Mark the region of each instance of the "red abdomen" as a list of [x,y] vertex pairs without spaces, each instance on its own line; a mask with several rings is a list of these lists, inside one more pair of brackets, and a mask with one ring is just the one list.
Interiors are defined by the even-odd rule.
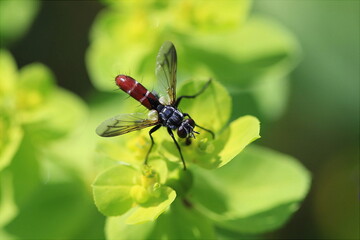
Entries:
[[151,110],[151,109],[155,108],[158,103],[159,105],[158,99],[149,91],[141,84],[131,77],[130,76],[122,75],[118,75],[115,79],[116,84],[118,85],[120,89],[127,93],[132,97],[141,103],[142,105]]

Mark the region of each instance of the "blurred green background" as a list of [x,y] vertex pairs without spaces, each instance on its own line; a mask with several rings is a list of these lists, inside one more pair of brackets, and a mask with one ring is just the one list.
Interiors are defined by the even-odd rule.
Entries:
[[[250,14],[266,16],[278,22],[292,32],[298,41],[302,52],[300,63],[290,75],[288,99],[284,113],[278,118],[269,118],[262,124],[260,144],[293,156],[300,160],[313,174],[313,182],[309,195],[299,210],[282,229],[266,234],[263,238],[274,239],[334,238],[339,239],[359,238],[359,78],[359,69],[360,41],[359,36],[360,8],[359,1],[285,0],[259,0],[253,2]],[[96,91],[90,81],[85,64],[85,55],[89,45],[89,31],[97,14],[103,9],[104,5],[97,1],[43,1],[34,11],[35,19],[25,34],[14,41],[1,38],[1,48],[6,48],[13,54],[19,68],[34,62],[44,62],[53,72],[59,85],[79,95],[86,101],[91,101]],[[253,114],[251,109],[242,112]],[[101,236],[101,232],[92,236]],[[98,215],[95,209],[93,215]]]

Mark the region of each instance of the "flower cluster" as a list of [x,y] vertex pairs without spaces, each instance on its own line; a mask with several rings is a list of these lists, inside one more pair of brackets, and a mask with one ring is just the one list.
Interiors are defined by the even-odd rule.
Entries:
[[[7,166],[16,152],[24,136],[30,140],[35,144],[46,144],[50,141],[63,136],[73,129],[84,115],[83,104],[77,97],[69,92],[58,87],[56,87],[53,75],[47,67],[39,63],[34,63],[24,67],[18,73],[15,62],[9,52],[1,49],[0,56],[0,126],[0,170]],[[63,109],[67,109],[67,114],[63,114]]]
[[[189,113],[198,123],[211,129],[215,134],[215,139],[206,131],[195,129],[200,132],[190,145],[181,142],[181,146],[185,159],[190,166],[188,170],[184,171],[179,161],[179,155],[169,135],[164,131],[154,134],[156,150],[152,152],[148,165],[143,165],[144,158],[150,144],[149,136],[145,137],[146,130],[129,136],[123,136],[114,141],[102,140],[101,148],[103,153],[114,159],[113,166],[103,172],[98,176],[93,185],[93,190],[96,204],[101,212],[108,216],[120,216],[124,214],[127,216],[125,223],[130,224],[156,220],[173,202],[176,196],[192,206],[192,198],[189,194],[193,187],[193,175],[200,171],[194,165],[209,169],[216,169],[227,164],[242,151],[244,147],[259,137],[260,122],[254,117],[246,116],[236,119],[228,125],[230,114],[231,100],[225,88],[218,81],[213,81],[208,89],[196,99],[184,100],[180,107]],[[197,92],[206,81],[186,81],[180,89],[179,93],[192,92]]]
[[[284,78],[297,60],[298,44],[287,31],[267,19],[247,16],[251,1],[164,1],[160,0],[142,1],[104,1],[109,5],[98,16],[93,26],[86,58],[90,77],[97,90],[108,91],[116,89],[113,82],[109,80],[120,73],[131,75],[151,90],[154,86],[154,71],[156,51],[165,40],[171,40],[176,46],[179,58],[177,75],[179,84],[177,95],[191,95],[197,93],[208,79],[202,77],[211,76],[213,80],[209,88],[195,99],[184,99],[179,106],[180,110],[187,113],[200,125],[214,132],[215,138],[202,129],[196,128],[199,133],[189,144],[178,139],[189,170],[183,171],[177,148],[165,130],[160,130],[153,134],[155,145],[148,161],[149,167],[144,167],[143,162],[150,145],[148,131],[130,133],[114,139],[101,140],[98,146],[99,160],[105,162],[108,168],[98,175],[93,185],[95,202],[99,210],[107,217],[106,232],[108,239],[215,239],[220,231],[241,234],[261,233],[281,226],[296,209],[307,191],[309,177],[307,172],[291,157],[260,147],[246,146],[259,137],[260,122],[250,114],[274,120],[283,110],[287,90]],[[135,112],[130,99],[124,104],[116,102],[122,113]]]

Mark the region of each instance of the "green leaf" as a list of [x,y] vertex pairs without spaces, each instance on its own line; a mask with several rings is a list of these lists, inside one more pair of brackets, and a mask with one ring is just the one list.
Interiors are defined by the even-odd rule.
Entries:
[[[171,4],[169,9],[169,14],[166,19],[161,19],[164,21],[168,20],[167,23],[177,31],[190,36],[199,35],[212,35],[215,33],[222,33],[233,30],[242,25],[247,17],[251,3],[249,0],[234,1],[224,0],[222,1],[209,1],[205,5],[203,1],[176,1]],[[225,14],[218,14],[220,13],[227,13]]]
[[178,196],[181,197],[185,196],[192,187],[193,183],[193,175],[191,171],[189,169],[185,171],[181,168],[177,168],[173,171],[172,171],[168,178],[165,184],[175,190]]
[[266,18],[258,17],[251,17],[243,27],[225,34],[215,34],[211,36],[201,36],[191,38],[186,44],[186,60],[187,58],[186,68],[195,69],[205,65],[212,76],[231,87],[231,91],[235,93],[242,91],[268,74],[275,74],[282,76],[286,75],[294,66],[298,61],[299,49],[298,44],[294,37],[285,29],[280,25]]
[[[84,122],[87,115],[87,109],[85,103],[76,95],[66,90],[59,88],[57,88],[49,98],[47,102],[43,104],[33,111],[24,113],[21,116],[25,125],[26,132],[38,141],[46,142],[49,140],[55,139],[64,136]],[[64,108],[67,111],[64,113]]]
[[52,73],[45,65],[38,63],[34,63],[23,67],[20,71],[19,78],[17,81],[16,102],[16,106],[19,111],[21,115],[21,121],[28,122],[37,121],[39,117],[36,111],[43,108],[41,106],[48,104],[49,99],[53,96],[54,91],[55,87],[54,77]]
[[16,152],[17,151],[23,137],[23,132],[19,124],[14,116],[10,114],[2,107],[0,102],[0,109],[1,113],[0,118],[0,171],[6,167],[11,161]]
[[155,227],[152,232],[148,237],[148,239],[217,239],[214,230],[214,226],[211,220],[202,214],[185,199],[177,199],[171,206],[168,212],[160,216],[157,222]]
[[[9,233],[15,235],[19,239],[83,239],[89,237],[99,239],[102,237],[101,230],[103,227],[101,220],[102,216],[98,213],[92,202],[88,192],[83,184],[75,179],[68,179],[66,181],[55,183],[42,183],[25,203],[19,206],[20,210],[18,216],[10,223],[5,228]],[[92,229],[85,229],[92,221],[96,221],[99,226],[92,226]],[[78,233],[83,232],[86,230],[94,235],[83,234],[79,238]]]
[[252,116],[246,116],[239,118],[231,123],[229,127],[230,134],[229,138],[226,143],[226,144],[219,154],[220,160],[220,164],[216,167],[221,167],[225,165],[242,151],[246,146],[260,137],[259,132],[260,134],[260,123],[258,119]]
[[[75,123],[71,124],[63,124],[67,122],[64,118],[70,119],[70,116],[61,116],[62,110],[56,111],[59,118],[49,120],[49,124],[53,121],[59,121],[60,127],[62,124],[70,131],[63,137],[57,139],[47,146],[44,152],[51,161],[56,161],[61,165],[65,165],[76,171],[79,176],[89,185],[93,182],[96,175],[112,166],[117,165],[121,159],[123,151],[127,150],[130,154],[137,154],[137,152],[122,146],[127,143],[127,139],[123,141],[123,137],[127,138],[127,135],[115,138],[102,138],[95,133],[96,126],[107,118],[118,114],[119,108],[123,109],[121,98],[116,95],[107,93],[106,95],[110,95],[112,100],[103,101],[100,99],[94,99],[95,104],[90,105],[89,110],[84,112],[82,101],[78,102],[72,103],[69,100],[68,104],[74,104],[63,107],[71,109],[73,107],[76,115],[85,114],[85,117],[80,115],[78,120],[75,119]],[[99,140],[107,142],[111,145],[111,153],[103,149],[104,144],[98,144]],[[75,103],[80,103],[80,107],[78,110]],[[45,130],[35,134],[44,134]],[[141,164],[144,160],[144,156],[141,160]],[[52,127],[53,131],[57,129]],[[43,136],[41,139],[44,140]]]
[[116,217],[111,217],[107,219],[106,228],[106,235],[108,239],[118,240],[125,239],[135,239],[139,240],[146,239],[216,239],[216,238],[212,222],[198,211],[180,200],[175,200],[171,205],[170,209],[159,217],[156,221],[139,224],[127,225],[124,220],[132,213],[127,213],[122,216]]
[[[155,58],[158,50],[163,40],[171,40],[175,42],[182,42],[185,35],[191,38],[195,35],[207,36],[211,36],[214,32],[221,33],[235,29],[243,24],[246,18],[250,5],[250,1],[243,0],[241,1],[227,1],[227,4],[222,4],[215,1],[208,4],[204,5],[202,1],[184,2],[176,2],[167,3],[163,1],[144,1],[115,3],[111,6],[117,6],[112,9],[101,12],[97,18],[92,28],[91,39],[92,42],[87,53],[87,65],[93,84],[99,89],[108,91],[113,89],[113,84],[108,79],[113,77],[120,73],[126,73],[130,71],[132,76],[136,79],[142,79],[146,81],[154,79]],[[228,13],[224,15],[217,13],[221,11]],[[200,61],[196,66],[203,66]],[[182,57],[182,61],[189,60]]]
[[[12,174],[14,194],[16,204],[19,206],[25,203],[34,193],[39,185],[41,181],[41,173],[39,161],[39,155],[36,149],[35,144],[25,133],[23,138],[13,158],[11,163],[8,167]],[[24,179],[26,179],[26,184],[24,184]]]
[[[231,123],[228,128],[224,129],[223,131],[216,135],[215,140],[213,140],[208,136],[202,138],[201,136],[194,140],[190,146],[185,146],[182,148],[185,159],[207,169],[212,169],[222,167],[233,159],[237,155],[249,144],[260,137],[259,133],[260,129],[260,124],[257,118],[250,116],[244,116],[232,122]],[[201,132],[200,135],[204,133],[205,132]]]
[[144,82],[154,79],[155,60],[157,48],[155,41],[158,33],[153,28],[149,27],[153,25],[147,15],[142,12],[136,11],[132,14],[126,14],[119,12],[107,10],[101,13],[94,24],[92,31],[92,42],[86,54],[86,62],[89,73],[94,86],[103,91],[112,91],[117,88],[113,80],[119,73],[127,74],[130,70],[132,76],[136,79],[143,79],[142,84],[146,85]]
[[[231,113],[231,99],[227,91],[220,83],[213,79],[209,85],[202,94],[193,99],[182,99],[179,107],[185,112],[189,114],[193,118],[196,123],[203,127],[208,128],[216,132],[223,128],[228,121]],[[199,92],[207,82],[210,78],[209,79],[189,80],[183,83],[180,88],[177,95],[179,97],[183,95],[193,95]]]
[[0,1],[0,41],[6,44],[19,38],[26,33],[27,30],[30,26],[39,9],[40,1],[34,0],[27,0],[25,1]]
[[52,95],[55,88],[55,83],[54,76],[50,69],[46,66],[40,63],[32,63],[20,69],[18,84],[19,97],[24,97],[21,95],[31,92],[35,92],[45,99]]
[[131,189],[134,184],[134,179],[138,174],[134,169],[129,166],[123,165],[118,165],[107,170],[98,175],[94,182],[92,186],[95,203],[99,210],[101,212],[105,215],[110,216],[115,216],[123,214],[131,208],[133,203],[133,200],[131,196]]
[[[260,124],[256,118],[250,116],[246,116],[231,123],[229,127],[220,132],[224,127],[229,119],[231,108],[231,99],[225,88],[220,85],[217,81],[212,80],[210,84],[205,91],[194,99],[183,99],[179,107],[187,113],[201,126],[212,130],[216,136],[214,141],[210,134],[202,129],[196,128],[200,133],[195,140],[192,140],[192,145],[187,145],[183,143],[182,151],[185,159],[206,168],[211,169],[221,167],[227,163],[239,153],[243,150],[243,148],[253,141],[259,138]],[[164,138],[165,139],[162,143],[160,153],[161,156],[171,161],[179,161],[178,151],[170,139]],[[195,94],[200,91],[207,81],[203,80],[197,81],[188,81],[184,83],[180,89],[178,96]]]
[[17,238],[15,236],[11,235],[3,230],[4,229],[0,229],[0,239],[12,240],[16,240]]
[[250,18],[243,26],[235,31],[221,34],[214,34],[210,36],[195,36],[184,43],[182,57],[184,61],[179,60],[179,64],[181,69],[180,73],[192,76],[210,76],[215,78],[227,87],[233,97],[233,101],[237,103],[232,108],[233,117],[248,114],[260,116],[273,120],[279,117],[285,109],[288,89],[286,80],[289,73],[299,61],[300,50],[299,45],[295,38],[287,29],[275,22],[263,17],[256,16]]
[[[0,52],[0,98],[3,103],[4,103],[3,97],[7,95],[11,95],[14,93],[16,82],[18,77],[17,72],[17,68],[16,63],[14,59],[10,53],[8,51],[1,49]],[[6,1],[0,1],[2,2],[0,3],[4,2]]]
[[144,204],[137,206],[131,210],[131,214],[130,215],[127,219],[125,223],[128,224],[137,224],[156,220],[159,216],[161,214],[167,209],[174,200],[176,197],[176,192],[172,189],[168,187],[164,186],[157,190],[160,191],[160,196],[156,198],[150,199],[150,201],[145,204]]
[[15,203],[14,198],[14,193],[12,181],[12,177],[11,172],[7,171],[2,171],[4,172],[0,172],[0,225],[0,229],[1,229],[13,219],[18,213],[18,209]]
[[[202,212],[214,220],[217,224],[223,228],[243,233],[259,233],[272,230],[281,226],[297,209],[300,203],[304,198],[309,190],[310,178],[308,171],[293,158],[265,148],[252,146],[248,148],[234,159],[226,166],[211,172],[198,169],[195,181],[195,186],[192,190],[195,202]],[[211,197],[212,201],[208,201]]]
[[128,239],[145,240],[150,238],[148,237],[150,233],[153,229],[155,224],[157,224],[157,221],[151,222],[146,222],[142,224],[137,224],[129,225],[125,223],[126,220],[131,213],[132,212],[129,212],[125,214],[117,217],[108,217],[106,223],[105,227],[106,239],[111,240],[130,240]]
[[[117,88],[114,81],[116,76],[121,73],[125,74],[131,72],[132,77],[136,79],[140,79],[140,77],[148,81],[150,75],[153,80],[154,76],[149,73],[152,71],[145,72],[141,75],[138,69],[147,53],[147,48],[143,45],[137,45],[129,47],[123,49],[121,45],[110,39],[98,39],[93,42],[87,52],[86,59],[87,66],[93,85],[100,90],[105,91],[112,91]],[[123,54],[119,54],[120,51]]]
[[[137,166],[142,165],[144,161],[147,152],[150,147],[150,141],[148,131],[145,130],[143,131],[131,133],[111,139],[101,139],[98,144],[97,149],[100,154],[104,155],[108,158],[113,161],[119,161],[128,163]],[[119,148],[119,146],[124,146],[124,148]],[[154,155],[152,154],[150,157]]]
[[164,184],[166,181],[168,177],[168,170],[169,172],[166,162],[162,159],[155,159],[151,161],[151,164],[149,164],[154,171],[158,174],[159,178],[159,183]]
[[280,76],[274,76],[270,75],[265,77],[259,82],[255,84],[253,94],[255,102],[259,110],[267,119],[272,120],[276,119],[282,115],[287,106],[287,101],[289,94],[289,89],[290,85],[289,83],[289,79],[283,78]]

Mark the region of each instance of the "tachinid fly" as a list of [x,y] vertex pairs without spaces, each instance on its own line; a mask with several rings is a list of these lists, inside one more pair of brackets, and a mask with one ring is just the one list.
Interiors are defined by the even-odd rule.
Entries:
[[157,95],[149,91],[141,84],[129,76],[123,75],[119,75],[114,79],[118,87],[139,102],[150,111],[146,118],[141,113],[122,114],[109,119],[100,124],[96,129],[96,133],[103,137],[110,137],[120,135],[152,126],[155,126],[148,132],[151,140],[151,145],[146,155],[144,164],[146,164],[150,153],[154,144],[154,140],[152,134],[162,126],[166,127],[169,134],[176,145],[182,161],[184,170],[186,170],[186,165],[179,145],[174,136],[173,131],[177,130],[177,135],[181,138],[185,138],[188,140],[195,137],[195,133],[198,134],[193,128],[198,127],[209,132],[214,138],[214,133],[211,131],[196,124],[189,114],[180,112],[178,106],[183,98],[194,98],[201,94],[208,86],[212,82],[209,80],[197,94],[193,95],[176,97],[176,81],[177,59],[176,49],[171,42],[166,41],[161,47],[157,56],[156,67],[156,73],[160,86],[164,86],[163,95],[160,99]]

